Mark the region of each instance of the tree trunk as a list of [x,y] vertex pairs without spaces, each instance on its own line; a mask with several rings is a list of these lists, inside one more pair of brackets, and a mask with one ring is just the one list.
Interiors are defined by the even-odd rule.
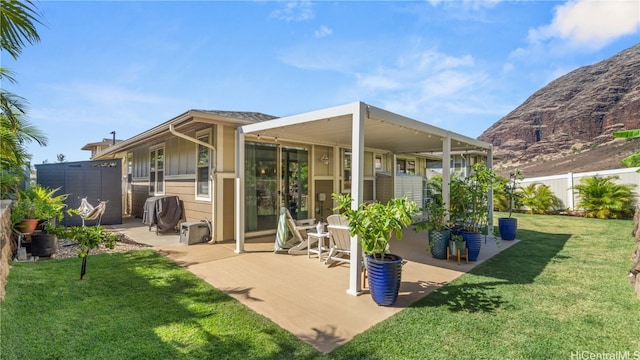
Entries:
[[637,296],[640,300],[640,203],[636,207],[634,218],[634,228],[632,234],[636,241],[635,248],[632,253],[631,258],[632,266],[629,272],[629,281],[631,286],[634,287]]

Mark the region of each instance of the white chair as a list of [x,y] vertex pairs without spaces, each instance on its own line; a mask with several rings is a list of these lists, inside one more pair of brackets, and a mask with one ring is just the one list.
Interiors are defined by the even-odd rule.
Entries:
[[288,253],[290,254],[299,255],[308,253],[307,248],[317,241],[317,239],[310,239],[307,235],[307,231],[310,231],[316,228],[315,219],[294,220],[287,208],[284,208],[286,212],[285,222],[292,235],[292,237],[285,243],[285,248],[289,248]]
[[[335,261],[350,263],[351,261],[350,251],[351,245],[351,237],[349,233],[349,226],[348,221],[344,216],[335,214],[337,215],[331,215],[327,217],[327,224],[328,222],[327,231],[329,232],[330,246],[329,253],[327,258],[325,261],[325,265]],[[342,257],[346,255],[347,257]]]

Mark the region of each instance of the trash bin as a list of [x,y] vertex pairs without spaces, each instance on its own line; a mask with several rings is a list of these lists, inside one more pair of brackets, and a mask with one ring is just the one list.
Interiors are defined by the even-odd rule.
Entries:
[[180,237],[180,243],[183,244],[188,245],[205,242],[209,241],[211,239],[210,234],[210,228],[207,221],[200,221],[198,222],[185,222],[181,224]]

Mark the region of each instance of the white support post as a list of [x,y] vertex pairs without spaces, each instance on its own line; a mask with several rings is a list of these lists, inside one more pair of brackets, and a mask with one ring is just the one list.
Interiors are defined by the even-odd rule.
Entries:
[[245,186],[244,185],[244,175],[245,169],[244,161],[245,153],[244,149],[245,145],[244,136],[240,127],[236,132],[236,154],[235,158],[236,162],[235,167],[236,174],[235,181],[235,229],[236,247],[235,252],[240,253],[244,252],[244,218],[245,214],[244,193]]
[[[351,203],[352,209],[356,209],[363,201],[364,155],[364,118],[366,115],[366,103],[358,102],[353,112],[352,125],[352,169],[351,196],[354,201]],[[356,235],[351,238],[351,256],[352,260],[350,264],[349,277],[349,288],[346,293],[356,296],[362,293],[361,283],[362,269],[362,250],[359,239]]]
[[572,172],[567,173],[567,192],[568,206],[571,211],[575,210],[575,197],[573,188],[574,186],[574,177]]
[[[451,159],[451,139],[448,133],[447,137],[442,139],[443,140],[442,151],[442,166],[443,172],[442,176],[443,180],[442,189],[442,193],[443,203],[444,207],[447,211],[450,210],[450,187],[451,171],[450,167]],[[447,218],[449,215],[447,212]]]

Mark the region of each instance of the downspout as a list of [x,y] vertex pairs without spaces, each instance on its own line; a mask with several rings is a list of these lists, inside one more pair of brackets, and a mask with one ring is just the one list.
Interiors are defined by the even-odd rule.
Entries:
[[[204,146],[216,152],[216,148],[212,144],[206,143],[202,141],[184,134],[176,131],[174,128],[173,124],[169,124],[169,130],[172,134],[197,144],[200,145]],[[215,162],[212,171],[215,172],[216,163],[215,165]]]
[[[208,148],[213,151],[211,175],[208,177],[211,181],[211,186],[212,204],[215,204],[215,184],[217,184],[217,179],[214,179],[214,175],[216,171],[217,164],[215,160],[217,155],[216,148],[212,144],[206,143],[198,139],[189,136],[179,132],[175,130],[173,124],[169,124],[169,129],[170,133],[176,136],[199,145],[204,146]],[[217,227],[219,223],[216,218],[218,216],[212,207],[212,214],[211,223],[213,228],[210,228],[210,238],[214,240],[216,239],[215,232],[217,231]]]

